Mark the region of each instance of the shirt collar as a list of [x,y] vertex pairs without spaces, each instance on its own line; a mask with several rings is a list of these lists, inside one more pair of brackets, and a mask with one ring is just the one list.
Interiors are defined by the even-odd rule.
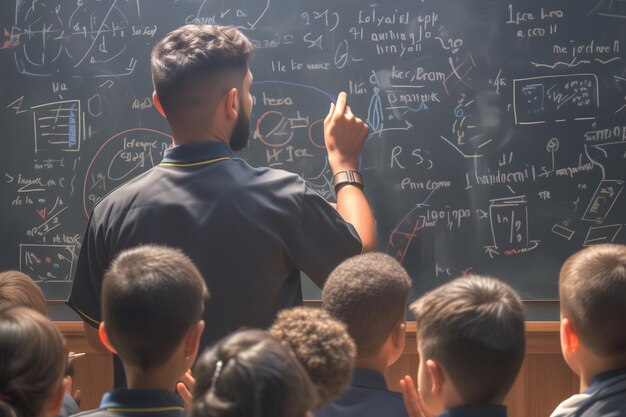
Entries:
[[506,406],[502,405],[492,405],[490,406],[465,406],[447,410],[437,415],[437,417],[507,417],[507,410]]
[[362,368],[355,368],[353,373],[352,382],[352,386],[377,389],[382,390],[387,390],[388,388],[385,379],[383,375],[376,371]]
[[100,405],[100,409],[120,412],[151,412],[149,413],[161,412],[184,411],[184,405],[182,399],[172,392],[159,390],[137,389],[130,389],[122,388],[104,394]]
[[186,164],[202,162],[223,158],[233,158],[233,153],[228,144],[218,141],[205,141],[205,142],[190,144],[183,144],[169,148],[164,151],[164,157],[161,163],[174,164]]
[[608,380],[619,376],[626,375],[626,367],[621,369],[613,370],[596,375],[592,380],[592,382],[589,387],[585,392],[589,393],[595,390],[599,385]]

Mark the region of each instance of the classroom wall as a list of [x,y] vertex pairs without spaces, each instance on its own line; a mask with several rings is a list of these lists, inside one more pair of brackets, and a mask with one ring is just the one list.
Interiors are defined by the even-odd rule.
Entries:
[[[509,417],[548,417],[559,402],[578,391],[579,380],[568,368],[561,355],[559,340],[559,322],[527,322],[527,354],[516,382],[507,399],[509,410]],[[110,355],[96,353],[87,344],[81,322],[55,322],[66,338],[68,349],[78,352],[88,352],[86,356],[76,361],[75,370],[74,387],[82,390],[81,409],[85,410],[97,407],[103,393],[112,387],[112,361]],[[406,345],[403,356],[388,371],[386,376],[389,386],[395,390],[399,390],[398,382],[405,374],[416,375],[418,364],[415,329],[415,323],[408,323]]]

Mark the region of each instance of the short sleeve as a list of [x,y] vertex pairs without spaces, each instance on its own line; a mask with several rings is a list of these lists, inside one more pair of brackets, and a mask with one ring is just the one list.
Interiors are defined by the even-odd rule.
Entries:
[[353,226],[345,221],[336,210],[318,193],[306,184],[302,204],[299,239],[298,268],[309,276],[321,289],[330,273],[339,263],[350,257],[360,254],[362,250],[361,240]]
[[97,229],[94,225],[93,212],[92,213],[82,243],[70,295],[67,301],[67,305],[75,311],[85,322],[94,327],[98,327],[101,321],[100,296],[103,276],[107,266],[108,262],[104,255],[104,249],[101,238],[99,238]]

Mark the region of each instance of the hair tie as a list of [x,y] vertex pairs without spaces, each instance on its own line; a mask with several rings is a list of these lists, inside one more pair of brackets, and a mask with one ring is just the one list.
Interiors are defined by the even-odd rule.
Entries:
[[222,368],[223,364],[222,360],[219,360],[216,364],[214,373],[212,377],[211,383],[212,387],[210,387],[214,390],[218,379],[221,373]]
[[0,399],[1,399],[8,403],[11,403],[11,397],[9,395],[3,394],[1,396],[0,394]]

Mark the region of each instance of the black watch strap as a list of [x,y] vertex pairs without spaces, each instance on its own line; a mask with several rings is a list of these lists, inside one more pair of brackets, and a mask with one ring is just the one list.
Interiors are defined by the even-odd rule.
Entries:
[[350,171],[341,171],[334,175],[333,180],[333,184],[336,193],[344,186],[349,185],[353,185],[361,189],[365,188],[362,176],[358,171],[348,170]]

